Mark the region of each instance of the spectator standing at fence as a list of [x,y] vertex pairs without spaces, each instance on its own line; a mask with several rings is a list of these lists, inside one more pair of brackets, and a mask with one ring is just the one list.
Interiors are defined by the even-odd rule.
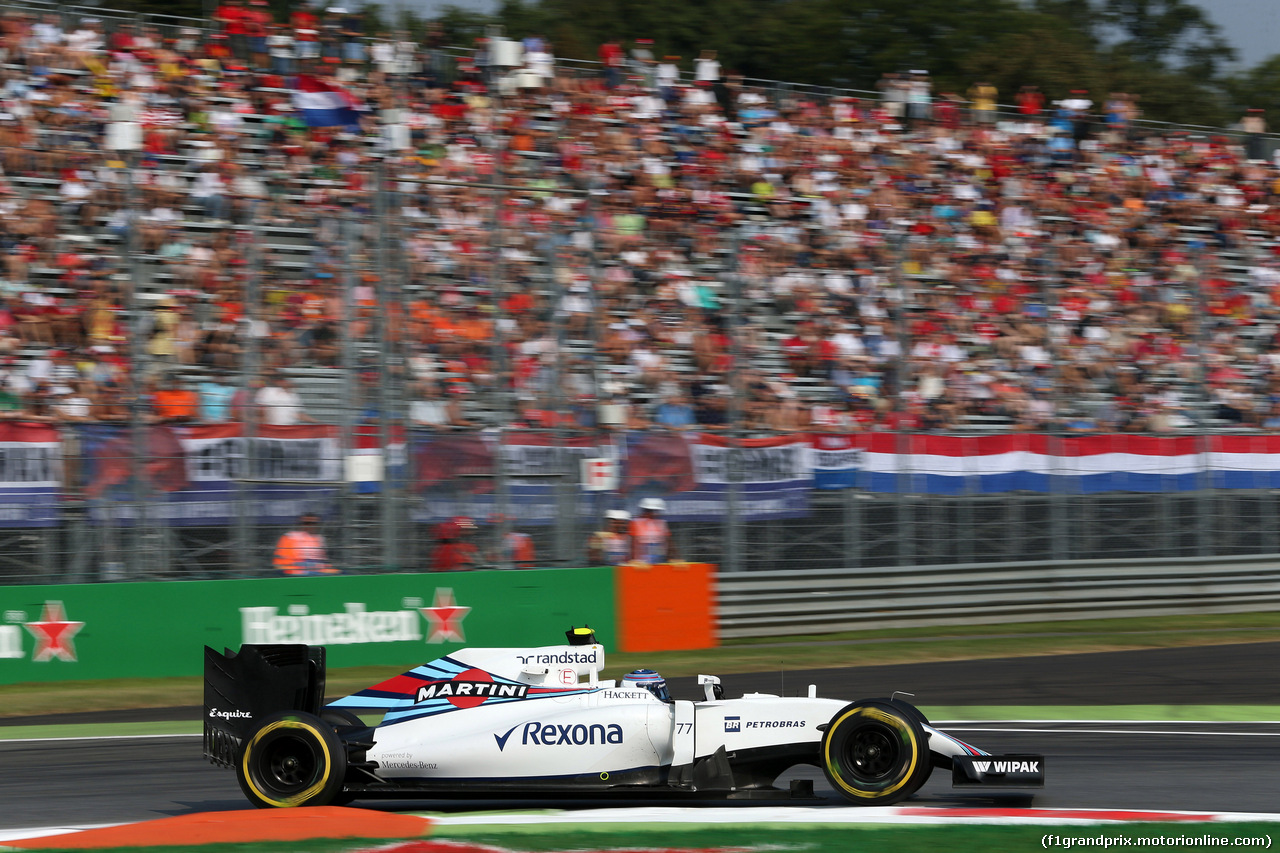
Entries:
[[996,116],[998,89],[987,81],[979,81],[969,89],[968,95],[972,103],[972,116],[975,123],[980,124],[989,124],[994,123]]
[[702,51],[700,55],[695,61],[695,84],[713,84],[721,78],[721,66],[717,58],[717,51],[708,49]]
[[197,393],[181,385],[170,374],[162,374],[157,383],[158,387],[153,395],[153,409],[157,421],[163,423],[189,423],[196,420],[199,409],[199,397]]
[[633,559],[639,562],[650,564],[664,563],[674,558],[668,523],[661,517],[666,511],[666,502],[659,498],[645,498],[640,503],[641,516],[631,522],[631,535],[633,547]]
[[214,19],[221,25],[222,33],[227,36],[232,54],[239,59],[243,59],[247,56],[246,25],[245,15],[247,11],[240,0],[227,0],[222,4],[218,6],[214,13]]
[[436,535],[439,541],[432,556],[431,571],[455,571],[471,569],[477,567],[480,561],[480,554],[472,539],[476,529],[475,523],[468,517],[460,516],[437,525]]
[[198,385],[199,400],[199,409],[201,420],[206,423],[227,423],[231,418],[231,403],[237,389],[229,382],[228,373],[225,369],[217,368]]
[[[494,550],[493,561],[502,567],[511,566],[518,569],[527,569],[534,568],[536,563],[536,549],[532,536],[525,532],[509,527]],[[501,524],[502,516],[495,518],[494,524]]]
[[613,90],[621,83],[621,73],[625,58],[623,49],[616,38],[601,45],[599,49],[599,58],[603,71],[606,88]]
[[678,63],[682,57],[678,55],[666,55],[663,60],[657,67],[655,78],[659,96],[663,101],[669,104],[673,103],[676,97],[676,87],[680,78]]
[[264,424],[278,426],[289,426],[314,421],[304,412],[301,396],[296,392],[287,376],[274,372],[268,376],[267,382],[256,394],[254,399]]
[[1019,114],[1025,119],[1032,121],[1039,120],[1044,109],[1045,97],[1035,85],[1027,85],[1022,87],[1016,98]]
[[1246,155],[1249,160],[1262,160],[1266,159],[1264,135],[1267,129],[1266,122],[1263,114],[1265,110],[1258,108],[1250,108],[1240,123],[1241,129],[1246,135]]
[[328,561],[324,536],[318,533],[319,519],[315,513],[305,513],[300,517],[298,528],[284,534],[278,542],[274,557],[274,565],[276,570],[287,576],[299,576],[340,573]]
[[290,25],[292,29],[298,58],[305,63],[318,58],[320,54],[319,46],[320,30],[320,20],[312,9],[312,4],[307,0],[303,1],[292,12],[290,16]]
[[605,529],[593,533],[588,542],[588,564],[595,566],[618,566],[632,559],[633,551],[632,536],[630,532],[631,514],[624,510],[610,510],[605,513],[606,519]]
[[695,412],[685,396],[680,392],[669,394],[666,400],[657,406],[655,410],[653,420],[656,425],[677,430],[684,430],[694,427],[697,423]]

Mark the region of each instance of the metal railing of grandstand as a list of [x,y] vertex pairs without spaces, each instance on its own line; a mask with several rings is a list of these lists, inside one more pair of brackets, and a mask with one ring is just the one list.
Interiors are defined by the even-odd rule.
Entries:
[[[216,29],[208,19],[149,12],[143,13],[95,6],[60,3],[49,0],[0,0],[0,8],[43,14],[57,14],[64,30],[86,17],[100,20],[108,32],[117,25],[123,23],[151,26],[172,37],[179,29],[190,29],[205,33]],[[879,101],[883,95],[878,91],[741,76],[741,86],[777,97],[798,95],[823,100],[846,97],[867,101]],[[1247,135],[1238,129],[1137,118],[1131,122],[1132,127],[1156,132],[1239,138]],[[599,76],[602,68],[600,61],[556,56],[555,63],[558,73],[566,73],[571,76]],[[473,58],[474,49],[453,45],[442,48],[442,53],[459,63]],[[1015,105],[1000,104],[996,114],[1003,120],[1020,121],[1025,118]],[[694,78],[692,70],[680,69],[681,83],[691,83]],[[1270,140],[1280,141],[1280,132],[1268,132],[1261,135]]]
[[101,21],[105,31],[110,32],[121,23],[154,27],[167,37],[175,37],[181,29],[190,29],[203,33],[211,30],[210,22],[206,19],[152,12],[136,12],[95,6],[63,3],[46,0],[3,0],[0,4],[0,10],[19,11],[36,15],[57,15],[60,28],[69,32],[83,20],[89,19]]

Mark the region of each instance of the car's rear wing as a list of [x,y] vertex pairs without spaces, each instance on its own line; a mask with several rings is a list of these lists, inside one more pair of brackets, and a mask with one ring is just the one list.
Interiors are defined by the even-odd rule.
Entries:
[[243,645],[238,653],[228,649],[220,653],[206,645],[204,657],[204,757],[213,764],[233,767],[241,742],[252,730],[256,720],[274,712],[295,710],[318,714],[324,699],[325,687],[325,650],[322,646],[292,645]]

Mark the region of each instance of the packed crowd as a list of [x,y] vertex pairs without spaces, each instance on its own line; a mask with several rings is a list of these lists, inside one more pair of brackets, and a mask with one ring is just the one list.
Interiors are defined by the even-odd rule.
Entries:
[[[409,391],[404,416],[418,426],[447,429],[499,422],[536,427],[792,430],[989,429],[1162,432],[1205,425],[1280,429],[1280,172],[1239,139],[1133,130],[1129,95],[1094,104],[1087,92],[1056,103],[1024,89],[1013,114],[997,114],[995,91],[979,80],[966,98],[932,94],[920,74],[886,78],[881,97],[813,97],[746,86],[707,51],[695,59],[655,55],[649,42],[602,45],[598,68],[568,73],[542,36],[448,52],[438,28],[424,40],[368,38],[356,13],[301,5],[289,22],[274,22],[262,1],[226,0],[209,30],[174,30],[5,13],[0,81],[0,242],[4,255],[0,334],[0,408],[9,419],[127,420],[140,399],[150,420],[304,419],[307,412],[287,376],[301,368],[358,368],[365,392],[379,382],[371,354],[388,339]],[[294,103],[298,72],[363,106],[355,127],[319,127]],[[389,215],[374,200],[379,185],[391,190]]]

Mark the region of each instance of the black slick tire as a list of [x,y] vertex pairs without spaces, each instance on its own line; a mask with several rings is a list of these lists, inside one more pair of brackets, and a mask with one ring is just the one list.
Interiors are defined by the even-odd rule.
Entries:
[[346,749],[330,724],[313,715],[296,711],[288,711],[267,716],[242,745],[236,765],[238,781],[247,798],[259,808],[279,808],[329,805],[341,794],[347,768]]
[[919,712],[912,713],[899,705],[882,700],[860,700],[841,709],[832,719],[821,741],[820,763],[825,776],[834,789],[851,802],[863,805],[888,805],[899,801],[913,793],[927,780],[932,770],[928,740],[921,725]]

